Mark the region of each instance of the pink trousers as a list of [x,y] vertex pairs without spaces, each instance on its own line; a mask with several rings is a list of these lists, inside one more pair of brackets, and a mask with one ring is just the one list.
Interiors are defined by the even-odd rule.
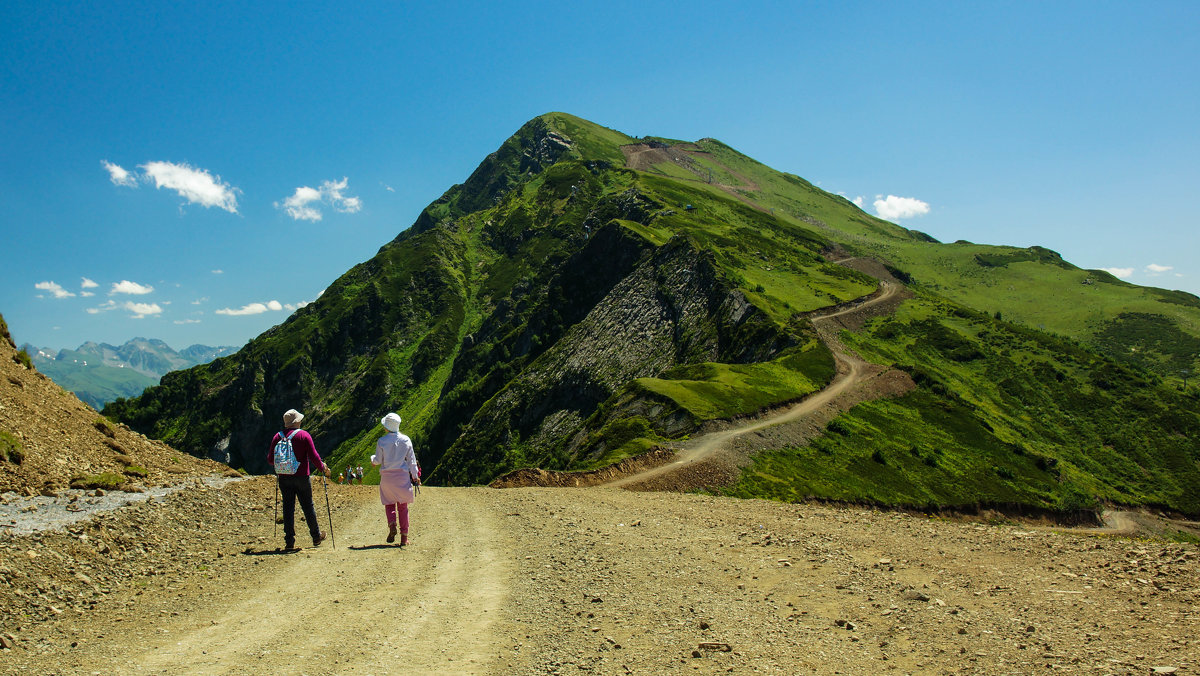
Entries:
[[391,504],[385,505],[385,513],[389,527],[395,525],[397,520],[397,505],[399,508],[399,531],[403,534],[407,534],[409,530],[409,503],[400,503],[398,504]]

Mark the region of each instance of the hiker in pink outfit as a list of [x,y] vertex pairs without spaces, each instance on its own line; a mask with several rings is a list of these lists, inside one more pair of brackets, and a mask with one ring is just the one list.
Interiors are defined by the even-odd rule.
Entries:
[[389,526],[388,543],[394,543],[398,520],[402,547],[408,543],[409,520],[409,503],[414,502],[414,485],[420,486],[420,471],[410,438],[399,432],[401,417],[395,413],[389,413],[380,421],[389,433],[378,439],[376,453],[371,458],[372,465],[380,466],[380,494]]

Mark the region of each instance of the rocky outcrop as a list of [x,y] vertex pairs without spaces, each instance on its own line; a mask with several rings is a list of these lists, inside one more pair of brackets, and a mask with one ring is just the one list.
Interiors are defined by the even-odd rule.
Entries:
[[790,345],[793,339],[777,330],[738,290],[723,280],[710,256],[681,238],[650,255],[619,283],[555,344],[515,378],[480,410],[444,457],[434,478],[452,482],[467,481],[484,467],[502,468],[506,465],[505,450],[522,440],[541,453],[538,464],[546,467],[571,461],[577,451],[583,422],[624,384],[636,378],[655,376],[678,364],[712,361],[737,362],[762,361]]

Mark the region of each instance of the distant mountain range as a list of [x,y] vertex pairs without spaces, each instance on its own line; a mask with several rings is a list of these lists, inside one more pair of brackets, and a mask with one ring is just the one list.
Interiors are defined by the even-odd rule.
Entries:
[[137,396],[148,387],[157,384],[162,376],[170,371],[192,367],[235,352],[238,348],[230,346],[211,347],[197,344],[177,351],[161,340],[138,337],[119,346],[89,341],[72,350],[63,349],[56,352],[51,348],[38,348],[25,343],[22,347],[30,356],[36,368],[62,387],[75,393],[81,400],[99,410],[106,404],[119,398]]

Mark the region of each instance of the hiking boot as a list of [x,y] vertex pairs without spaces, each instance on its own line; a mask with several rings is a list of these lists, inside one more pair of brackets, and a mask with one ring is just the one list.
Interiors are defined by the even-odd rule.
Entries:
[[317,537],[313,539],[313,547],[317,547],[321,545],[321,544],[327,537],[326,533],[320,532]]
[[286,541],[284,546],[283,551],[293,551],[299,549],[295,545],[294,541]]
[[395,524],[389,524],[389,532],[386,539],[386,543],[393,543],[397,532]]
[[408,534],[406,533],[402,533],[401,536],[401,541],[399,545],[404,546],[408,544]]

